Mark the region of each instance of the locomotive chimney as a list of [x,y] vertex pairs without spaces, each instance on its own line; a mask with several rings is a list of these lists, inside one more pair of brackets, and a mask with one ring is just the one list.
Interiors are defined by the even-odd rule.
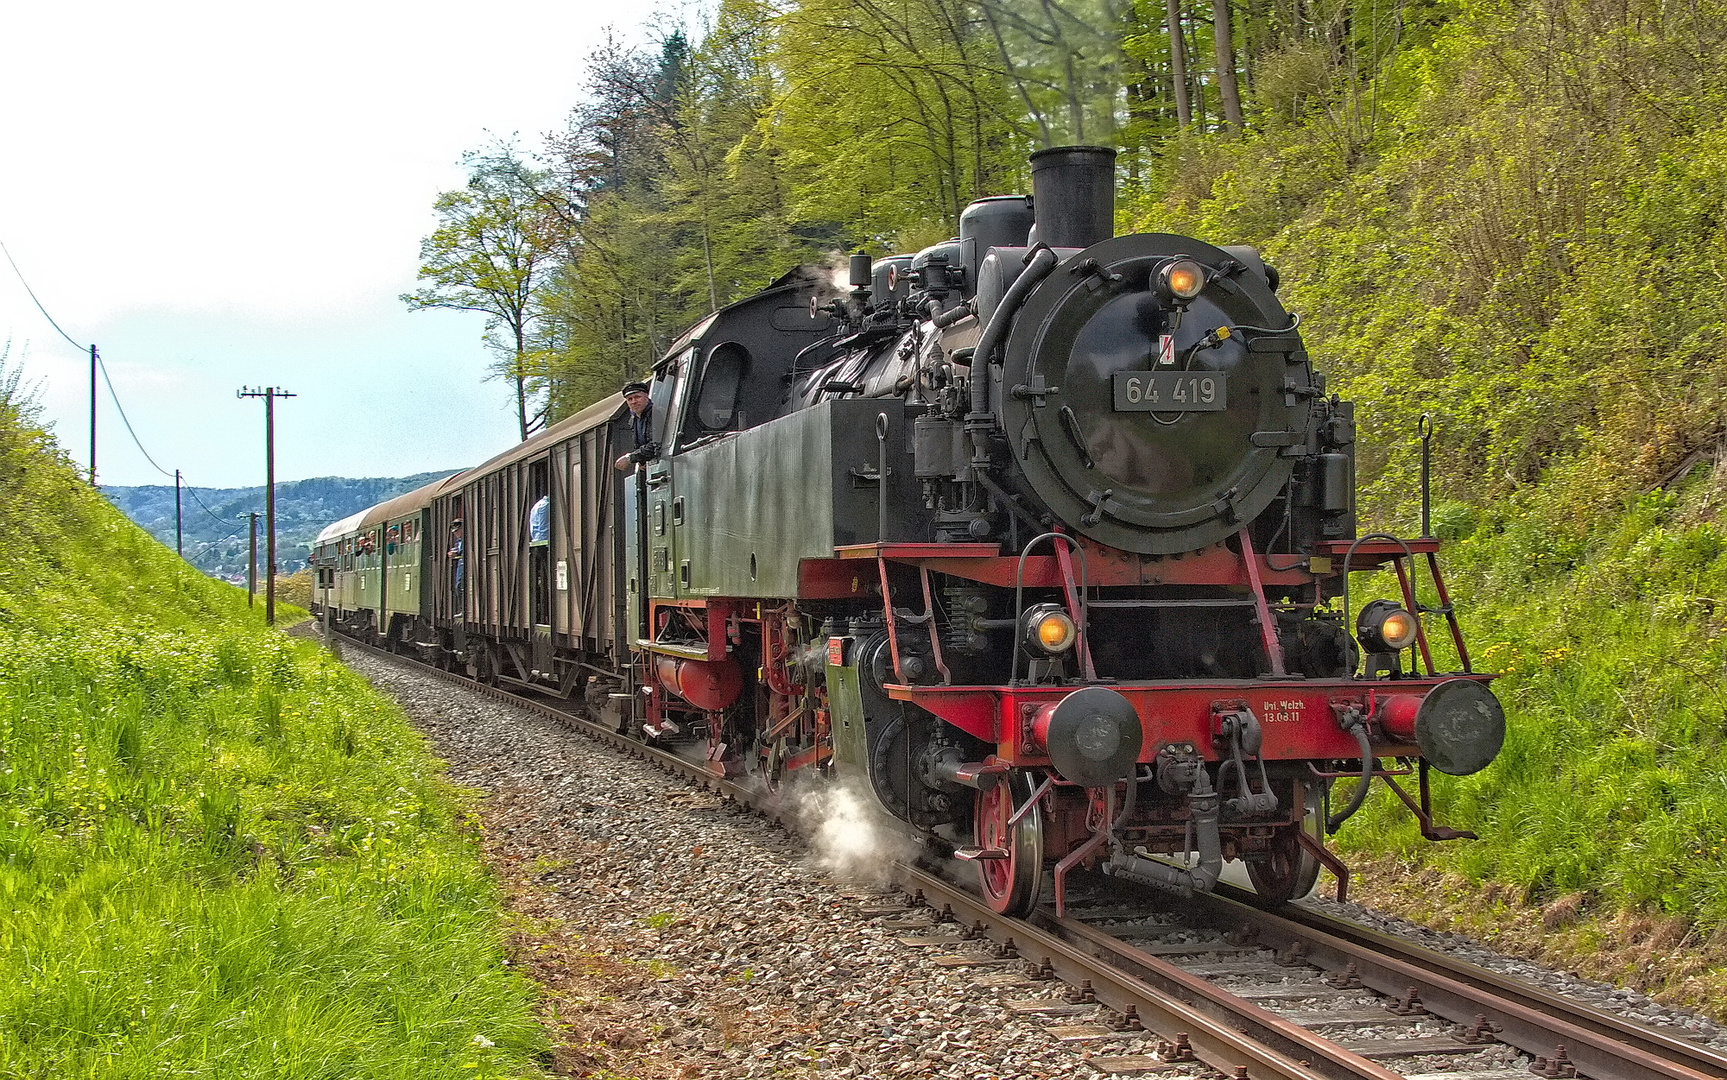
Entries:
[[1037,240],[1054,248],[1085,248],[1113,237],[1115,149],[1096,146],[1073,146],[1041,150],[1030,155]]

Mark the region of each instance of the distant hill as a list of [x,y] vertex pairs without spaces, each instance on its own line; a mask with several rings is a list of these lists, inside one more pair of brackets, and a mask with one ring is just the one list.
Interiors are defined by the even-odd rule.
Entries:
[[[363,478],[323,477],[277,484],[276,494],[278,566],[283,574],[298,569],[317,534],[329,523],[459,471],[447,470],[396,478]],[[263,573],[265,492],[262,486],[229,489],[183,488],[181,505],[184,552],[188,562],[212,576],[242,583],[247,575],[249,512],[259,512],[259,573]],[[175,544],[175,488],[170,485],[102,486],[102,493],[120,510],[170,548]]]

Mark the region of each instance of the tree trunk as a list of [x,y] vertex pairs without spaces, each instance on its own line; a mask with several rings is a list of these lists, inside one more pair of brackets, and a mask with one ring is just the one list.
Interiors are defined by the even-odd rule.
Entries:
[[[1206,88],[1202,73],[1196,72],[1192,76],[1191,92],[1193,107],[1193,118],[1197,129],[1203,132],[1207,129]],[[1197,31],[1198,19],[1188,19],[1182,19],[1187,34],[1186,45],[1189,57],[1197,57],[1201,55]]]
[[1226,126],[1239,132],[1243,127],[1243,117],[1237,81],[1230,12],[1228,0],[1213,0],[1214,20],[1214,37],[1217,75],[1222,109]]
[[1192,110],[1190,104],[1180,6],[1181,0],[1166,0],[1166,16],[1170,52],[1172,77],[1179,129],[1186,129],[1192,124]]
[[710,313],[718,311],[717,288],[714,263],[712,252],[709,219],[705,183],[702,199],[702,236],[703,254],[710,300]]
[[526,405],[524,358],[524,336],[522,327],[518,324],[514,329],[515,343],[515,353],[514,374],[518,407],[518,416],[521,441],[526,441],[529,435]]

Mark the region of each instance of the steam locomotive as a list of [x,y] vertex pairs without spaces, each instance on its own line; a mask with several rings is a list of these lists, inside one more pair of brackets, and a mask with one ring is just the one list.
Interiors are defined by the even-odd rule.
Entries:
[[[1484,675],[1473,672],[1431,539],[1356,534],[1353,406],[1328,393],[1277,293],[1278,274],[1253,251],[1160,233],[1113,235],[1114,151],[1070,146],[1032,155],[1032,195],[980,199],[963,212],[958,238],[911,255],[850,258],[848,285],[806,266],[697,323],[655,365],[650,393],[654,443],[627,474],[612,463],[636,444],[619,396],[602,401],[484,464],[328,527],[317,541],[318,609],[344,628],[479,678],[578,701],[620,729],[683,747],[718,775],[752,775],[774,788],[807,778],[858,785],[945,855],[975,865],[980,891],[1003,913],[1065,903],[1068,874],[1080,866],[1178,891],[1212,889],[1226,860],[1242,860],[1257,892],[1277,900],[1308,893],[1324,865],[1347,887],[1348,871],[1324,844],[1377,780],[1393,789],[1434,841],[1469,836],[1433,823],[1428,770],[1463,776],[1487,766],[1502,747],[1506,721]],[[1390,568],[1401,598],[1352,604],[1350,575]]]

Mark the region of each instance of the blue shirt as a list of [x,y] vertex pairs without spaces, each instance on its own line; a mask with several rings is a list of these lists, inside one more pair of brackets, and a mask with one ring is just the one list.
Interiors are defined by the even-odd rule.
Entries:
[[548,543],[550,527],[549,516],[549,496],[542,496],[531,508],[529,518],[529,534],[530,544],[539,544]]

